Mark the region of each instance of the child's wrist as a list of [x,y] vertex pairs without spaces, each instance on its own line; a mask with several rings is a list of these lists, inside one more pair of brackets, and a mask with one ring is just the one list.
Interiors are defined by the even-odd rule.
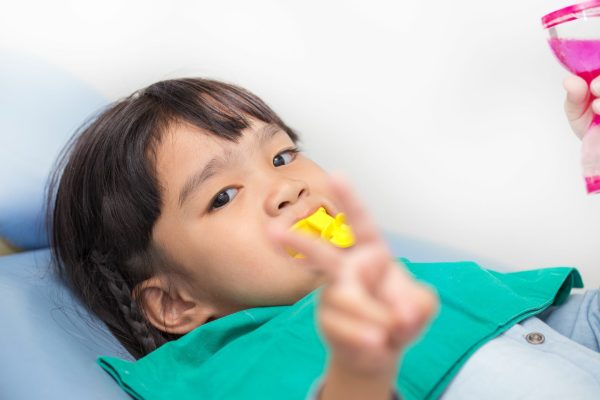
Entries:
[[328,365],[328,369],[333,369],[340,374],[357,377],[361,377],[378,380],[387,379],[385,378],[393,379],[397,373],[397,362],[387,365],[364,367],[356,367],[347,361],[336,357],[333,355],[329,360]]
[[328,365],[323,388],[321,392],[320,400],[339,399],[377,399],[388,400],[394,398],[397,368],[384,368],[374,371],[357,370],[337,360],[331,359]]

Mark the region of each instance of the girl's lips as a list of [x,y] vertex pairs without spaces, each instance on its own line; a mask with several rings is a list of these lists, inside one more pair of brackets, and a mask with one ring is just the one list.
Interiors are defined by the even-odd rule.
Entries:
[[[297,205],[300,212],[295,213],[291,210],[291,211],[283,221],[287,227],[291,227],[299,221],[313,214],[322,206],[330,216],[335,217],[340,211],[336,208],[334,204],[326,199],[321,198],[316,202],[311,202],[307,204]],[[292,216],[290,219],[290,215]]]
[[311,207],[307,209],[306,209],[301,213],[297,215],[290,225],[291,227],[299,221],[315,213],[319,208],[323,207],[327,213],[331,216],[336,217],[334,216],[338,214],[331,211],[333,211],[330,206],[329,206],[325,204],[319,204],[319,205]]
[[335,217],[340,211],[332,204],[327,203],[323,205],[323,206],[327,212],[330,216]]
[[295,224],[299,221],[306,218],[316,212],[321,206],[322,205],[317,205],[319,206],[309,208],[305,210],[301,213],[296,216],[293,221],[291,225]]

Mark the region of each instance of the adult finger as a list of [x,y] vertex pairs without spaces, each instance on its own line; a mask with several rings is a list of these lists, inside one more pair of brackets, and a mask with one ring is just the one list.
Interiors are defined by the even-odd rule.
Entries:
[[592,80],[590,84],[590,90],[592,94],[596,97],[600,97],[600,76]]
[[568,75],[563,82],[563,86],[567,92],[564,107],[566,115],[569,121],[575,121],[582,117],[586,110],[589,104],[589,92],[587,84],[583,79],[575,75]]

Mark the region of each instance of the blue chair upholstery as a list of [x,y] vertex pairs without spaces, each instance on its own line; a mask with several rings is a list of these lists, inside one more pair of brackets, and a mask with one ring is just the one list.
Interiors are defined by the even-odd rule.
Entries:
[[101,322],[91,317],[63,286],[49,270],[49,251],[44,249],[0,257],[0,315],[3,321],[0,325],[0,359],[4,360],[0,378],[0,399],[22,400],[35,399],[57,400],[62,399],[130,399],[95,362],[97,355],[108,354],[123,358],[133,359]]
[[0,237],[22,250],[48,247],[43,221],[44,207],[44,190],[48,174],[61,149],[79,126],[108,101],[88,85],[66,72],[35,57],[6,50],[0,50],[0,85],[3,101],[0,110],[0,133],[2,140],[0,147]]

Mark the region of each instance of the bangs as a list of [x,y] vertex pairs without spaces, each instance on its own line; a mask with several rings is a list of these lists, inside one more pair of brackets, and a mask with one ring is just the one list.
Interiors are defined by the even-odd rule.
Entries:
[[242,131],[250,126],[249,118],[253,118],[269,124],[280,126],[294,142],[298,142],[298,137],[294,131],[284,124],[274,111],[256,96],[242,88],[221,82],[188,78],[159,82],[150,86],[137,95],[153,98],[160,113],[167,120],[155,121],[163,127],[174,122],[185,122],[217,136],[228,140],[235,141],[240,137]]

